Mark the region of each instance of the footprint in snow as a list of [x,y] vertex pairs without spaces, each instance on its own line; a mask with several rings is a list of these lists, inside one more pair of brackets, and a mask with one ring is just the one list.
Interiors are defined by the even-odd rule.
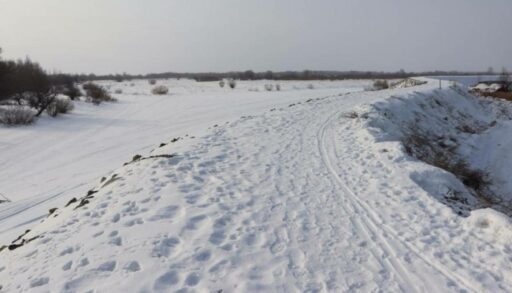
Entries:
[[73,253],[74,252],[74,248],[73,247],[69,247],[60,252],[59,256],[62,256]]
[[95,238],[101,236],[104,232],[105,231],[100,231],[96,233],[92,236]]
[[112,217],[112,218],[111,222],[113,223],[117,223],[120,219],[121,217],[119,213],[118,213],[116,214]]
[[79,266],[82,267],[86,266],[90,263],[89,262],[88,258],[84,258],[80,260]]
[[189,219],[185,227],[187,229],[191,230],[195,230],[198,228],[198,224],[207,218],[207,216],[205,215],[197,215],[199,216],[195,216]]
[[122,246],[122,238],[120,237],[114,237],[116,238],[112,238],[109,242],[109,244],[117,246]]
[[141,270],[140,264],[136,261],[131,261],[124,266],[124,270],[131,272],[136,272]]
[[196,255],[195,258],[198,261],[203,262],[208,261],[211,257],[211,252],[208,250],[204,250]]
[[140,218],[135,218],[137,219],[133,219],[126,222],[125,223],[124,225],[127,227],[131,227],[138,224],[142,224],[145,222]]
[[108,261],[100,265],[97,269],[99,271],[106,271],[113,272],[116,267],[116,261]]
[[157,211],[157,213],[149,218],[149,221],[156,221],[174,218],[180,210],[180,206],[172,205],[171,205]]
[[73,261],[72,263],[72,261],[69,261],[62,266],[62,270],[65,271],[69,270],[72,266]]
[[163,291],[167,292],[166,290],[170,287],[178,283],[179,281],[179,274],[175,271],[171,271],[162,275],[157,279],[156,280],[153,287],[155,291]]
[[155,242],[155,247],[153,248],[152,255],[154,257],[168,257],[173,253],[174,253],[180,243],[180,242],[179,238],[175,237],[169,237],[171,238],[167,238]]
[[226,236],[225,231],[221,230],[217,231],[216,231],[210,235],[209,241],[213,244],[218,245],[222,244],[222,243],[226,238]]
[[191,287],[195,286],[200,282],[201,278],[199,274],[197,273],[192,273],[188,275],[185,281],[185,284]]
[[31,288],[38,287],[48,284],[49,280],[49,278],[47,277],[40,277],[42,278],[38,278],[31,280],[30,285]]

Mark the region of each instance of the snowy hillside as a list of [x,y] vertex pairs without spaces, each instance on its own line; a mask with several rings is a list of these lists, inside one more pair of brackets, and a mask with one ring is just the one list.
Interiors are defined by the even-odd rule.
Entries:
[[[36,186],[47,186],[42,199],[51,198],[53,192],[58,200],[41,206],[59,208],[35,219],[20,211],[31,207],[36,200],[29,195],[39,187],[22,187],[24,200],[7,205],[0,213],[1,238],[23,235],[0,253],[0,285],[5,292],[374,292],[512,292],[512,227],[507,217],[490,209],[466,209],[463,217],[429,186],[466,187],[457,179],[410,156],[402,143],[409,127],[440,132],[450,130],[446,135],[457,139],[458,155],[476,159],[469,164],[505,176],[505,165],[496,165],[500,158],[484,156],[491,147],[505,155],[509,149],[504,143],[498,147],[483,144],[488,137],[507,143],[503,136],[510,127],[509,115],[494,110],[509,106],[480,102],[456,89],[436,90],[439,82],[428,79],[426,84],[415,87],[361,93],[362,84],[316,87],[313,91],[305,86],[276,93],[248,92],[249,85],[234,92],[193,88],[194,93],[176,94],[177,103],[168,102],[169,97],[122,95],[119,103],[103,110],[83,108],[77,117],[69,117],[70,123],[95,111],[108,120],[114,112],[103,112],[118,107],[128,109],[105,129],[96,126],[72,139],[86,142],[94,137],[88,154],[64,144],[54,146],[68,158],[51,166],[60,172],[41,177]],[[35,156],[12,170],[12,177],[19,182],[45,172],[42,167],[32,173],[29,163],[38,162]],[[467,121],[487,126],[472,134],[451,129]],[[91,163],[82,163],[93,151],[106,155]],[[139,108],[140,99],[151,99],[148,111]],[[42,123],[37,126],[51,132],[53,125]],[[509,191],[507,183],[490,187]],[[22,131],[12,128],[9,135],[14,138]],[[465,190],[467,197],[474,196],[473,190]],[[5,182],[12,193],[17,187]]]

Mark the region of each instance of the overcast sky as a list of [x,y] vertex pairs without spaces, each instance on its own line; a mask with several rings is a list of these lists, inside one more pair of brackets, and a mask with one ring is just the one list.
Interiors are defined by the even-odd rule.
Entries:
[[257,0],[10,0],[0,0],[0,43],[4,58],[22,58],[28,55],[46,68],[75,73],[101,73],[195,72],[239,70],[302,70],[306,69],[329,70],[400,70],[415,71],[439,69],[484,70],[491,66],[498,70],[504,65],[512,70],[512,0]]

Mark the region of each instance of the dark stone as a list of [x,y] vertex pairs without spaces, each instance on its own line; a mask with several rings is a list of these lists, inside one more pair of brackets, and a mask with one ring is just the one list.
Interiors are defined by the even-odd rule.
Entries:
[[87,196],[90,196],[98,192],[98,191],[93,190],[89,190],[87,194]]
[[79,204],[75,207],[75,210],[84,206],[90,203],[91,202],[87,199],[82,199]]
[[77,199],[76,198],[72,198],[66,205],[65,207],[67,207],[73,203],[77,202]]
[[49,215],[48,216],[52,215],[55,211],[57,211],[58,208],[51,208],[49,211]]
[[8,249],[11,251],[16,249],[24,245],[24,239],[23,242],[20,244],[12,244],[8,246]]

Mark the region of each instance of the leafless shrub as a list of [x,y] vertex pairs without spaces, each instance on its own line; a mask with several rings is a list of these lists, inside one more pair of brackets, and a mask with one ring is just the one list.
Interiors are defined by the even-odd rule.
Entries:
[[88,101],[94,103],[92,104],[98,105],[102,102],[109,102],[116,101],[113,97],[109,95],[107,91],[102,87],[96,84],[92,83],[88,83],[83,85],[83,89],[85,90],[87,98]]
[[30,124],[34,122],[34,118],[35,116],[33,111],[29,109],[22,106],[11,106],[11,107],[0,109],[0,123],[7,125],[26,125]]
[[156,85],[156,80],[155,79],[151,79],[148,81],[150,85]]
[[273,85],[271,84],[265,84],[265,86],[264,86],[266,91],[272,91],[273,89]]
[[115,94],[122,94],[123,92],[123,90],[121,89],[116,89],[115,92]]
[[231,78],[228,82],[228,86],[229,85],[231,89],[234,89],[235,88],[237,84],[236,80],[232,79]]
[[225,84],[225,81],[224,80],[220,80],[219,82],[219,86],[222,88],[224,88]]
[[48,107],[46,110],[49,116],[55,117],[59,115],[60,114],[64,114],[72,111],[74,108],[73,102],[70,99],[56,98]]
[[314,90],[314,85],[313,84],[309,84],[307,87],[307,88],[312,90],[313,88]]
[[473,190],[482,198],[487,198],[487,191],[491,181],[488,174],[481,170],[472,169],[470,165],[458,156],[455,151],[456,147],[448,147],[439,142],[435,135],[420,132],[414,128],[410,128],[406,136],[403,140],[404,147],[407,154],[430,165],[440,168],[455,175],[463,184]]
[[281,89],[281,85],[280,84],[276,84],[275,87],[276,91],[280,91]]
[[388,89],[389,87],[389,85],[387,81],[385,80],[375,80],[373,84],[373,89],[376,90],[381,90]]
[[161,85],[159,86],[157,86],[152,89],[152,94],[157,95],[164,95],[168,94],[169,90],[168,87]]

